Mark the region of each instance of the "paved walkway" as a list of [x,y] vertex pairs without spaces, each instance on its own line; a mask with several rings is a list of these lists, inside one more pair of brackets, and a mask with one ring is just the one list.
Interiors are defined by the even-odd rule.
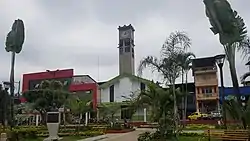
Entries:
[[127,133],[117,134],[108,134],[111,135],[107,138],[102,140],[103,141],[137,141],[138,135],[147,131],[150,132],[154,131],[151,129],[138,129],[138,127],[135,131]]
[[145,129],[137,128],[135,131],[127,133],[113,134],[107,134],[102,136],[91,138],[80,140],[81,141],[99,141],[97,140],[102,141],[137,141],[138,135],[140,134],[149,131],[147,132],[151,132],[154,130],[150,129]]
[[[135,131],[127,133],[122,133],[118,134],[120,133],[114,134],[107,134],[91,138],[84,139],[82,140],[78,140],[81,141],[137,141],[138,135],[145,132],[151,132],[155,131],[155,129],[145,128],[137,128]],[[201,130],[185,130],[182,132],[191,133],[202,133],[205,131]]]

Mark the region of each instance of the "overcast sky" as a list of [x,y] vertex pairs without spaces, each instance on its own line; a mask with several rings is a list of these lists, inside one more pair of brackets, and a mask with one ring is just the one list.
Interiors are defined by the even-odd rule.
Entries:
[[[8,80],[10,67],[10,54],[5,52],[4,45],[6,36],[9,31],[14,20],[19,18],[24,21],[26,29],[26,37],[23,50],[16,58],[16,80],[22,80],[22,73],[68,68],[74,68],[76,74],[88,74],[96,80],[102,81],[107,80],[118,75],[118,33],[117,26],[131,23],[135,29],[135,55],[137,65],[144,56],[151,55],[159,56],[159,52],[162,45],[167,36],[172,32],[177,30],[187,32],[192,40],[192,46],[190,50],[195,53],[197,57],[202,57],[211,56],[224,52],[220,44],[217,37],[213,35],[209,28],[210,25],[204,11],[204,5],[202,0],[104,0],[20,0],[0,0],[0,62],[1,66],[0,73],[0,80]],[[232,7],[244,18],[246,25],[250,28],[250,0],[230,0]],[[244,65],[247,60],[242,60],[238,53],[236,64],[238,76],[249,70]],[[230,87],[231,81],[228,69],[228,65],[224,66],[225,74],[225,84]],[[153,75],[147,70],[143,77],[150,79],[161,79],[157,74]],[[190,74],[189,80],[194,81]],[[99,59],[99,70],[98,67],[98,57]]]

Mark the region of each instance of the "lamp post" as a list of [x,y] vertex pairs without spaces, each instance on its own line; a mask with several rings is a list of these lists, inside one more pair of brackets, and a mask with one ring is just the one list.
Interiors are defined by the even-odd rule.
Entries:
[[225,58],[225,54],[219,54],[221,55],[216,55],[215,58],[216,63],[218,66],[220,70],[220,74],[221,86],[221,92],[220,90],[222,97],[222,110],[223,118],[223,122],[225,126],[225,128],[227,128],[227,124],[226,121],[227,123],[226,119],[227,120],[226,116],[225,101],[224,85],[223,72],[223,66]]

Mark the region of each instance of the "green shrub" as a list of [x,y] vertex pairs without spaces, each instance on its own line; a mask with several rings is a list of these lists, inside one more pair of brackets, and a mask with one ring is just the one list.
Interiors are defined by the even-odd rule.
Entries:
[[[38,127],[32,126],[28,127],[24,126],[17,126],[19,127],[15,127],[12,131],[8,128],[3,132],[6,132],[11,141],[17,141],[21,140],[25,138],[32,138],[36,139],[38,137],[45,137],[49,135],[47,128],[43,127]],[[91,127],[82,126],[77,129],[75,127],[65,127],[67,128],[60,127],[58,135],[61,136],[83,136],[90,137],[104,134],[103,130],[94,129]],[[2,133],[4,129],[0,129],[0,133]]]
[[[242,129],[244,129],[243,126],[235,124],[236,125],[227,125],[227,129],[231,129],[235,130],[239,129],[237,130]],[[224,125],[216,125],[215,128],[218,129],[226,129]]]
[[172,131],[167,131],[167,133],[162,133],[158,131],[157,131],[153,133],[147,132],[140,134],[137,140],[140,141],[160,141],[165,140],[163,141],[168,140],[174,140],[175,136],[174,138],[174,135]]
[[200,130],[209,129],[213,129],[216,127],[212,125],[195,124],[190,124],[186,126],[185,129],[190,130]]
[[140,134],[138,138],[138,141],[151,141],[151,133],[150,132],[146,132],[141,134]]
[[[91,137],[99,135],[103,135],[105,133],[101,131],[85,131],[83,132],[70,132],[58,133],[59,136],[80,136]],[[49,135],[48,133],[42,133],[37,135],[37,136],[41,137],[45,137]]]
[[7,133],[8,137],[9,139],[10,137],[10,141],[18,141],[25,138],[35,138],[37,137],[38,129],[32,128],[15,128],[11,131],[8,127],[5,131],[1,130],[0,133],[4,132]]
[[198,137],[206,135],[203,133],[199,133],[189,132],[190,133],[187,132],[183,132],[179,134],[180,136],[193,137]]

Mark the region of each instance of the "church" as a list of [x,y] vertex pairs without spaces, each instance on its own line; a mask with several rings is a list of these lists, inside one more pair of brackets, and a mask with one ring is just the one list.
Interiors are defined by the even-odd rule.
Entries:
[[123,97],[128,97],[131,93],[139,91],[144,90],[147,88],[146,83],[150,82],[150,81],[139,77],[135,75],[135,57],[134,46],[135,48],[134,41],[134,34],[135,30],[131,24],[130,25],[119,26],[118,31],[119,29],[119,47],[118,45],[119,53],[119,75],[111,79],[104,83],[99,86],[100,98],[100,102],[121,102],[127,99]]
[[[132,93],[137,93],[143,90],[147,89],[147,84],[151,82],[150,81],[142,78],[135,75],[135,57],[134,46],[135,48],[134,39],[134,34],[135,30],[131,24],[129,25],[119,26],[118,31],[119,29],[119,47],[118,45],[119,53],[119,75],[111,79],[100,85],[99,86],[99,98],[98,98],[100,103],[119,102],[123,102],[127,100],[127,98],[129,98]],[[145,114],[145,110],[142,109],[137,111],[138,112],[134,115],[142,116]]]

